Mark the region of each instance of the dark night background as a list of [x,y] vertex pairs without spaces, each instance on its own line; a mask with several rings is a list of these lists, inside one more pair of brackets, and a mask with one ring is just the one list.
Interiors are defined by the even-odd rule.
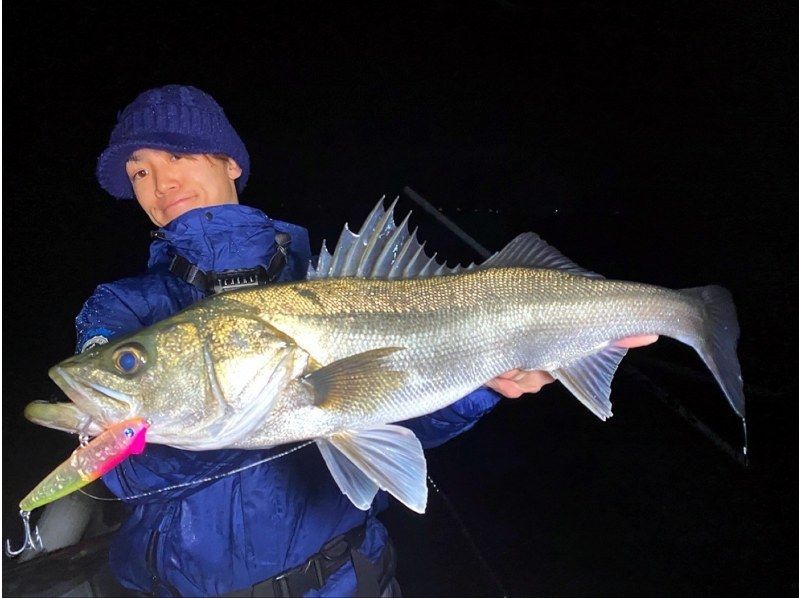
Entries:
[[[143,270],[151,225],[134,203],[119,203],[105,195],[94,180],[94,166],[120,110],[142,90],[167,83],[194,84],[217,98],[250,150],[253,172],[241,201],[310,228],[313,248],[336,237],[344,222],[359,223],[380,196],[396,197],[408,184],[492,251],[519,233],[532,229],[579,264],[610,277],[680,288],[716,283],[732,290],[742,329],[739,351],[748,402],[751,465],[746,470],[665,403],[678,401],[732,447],[742,445],[737,420],[694,351],[668,339],[628,355],[614,383],[615,417],[602,424],[556,383],[518,402],[505,401],[472,431],[428,454],[431,476],[446,494],[499,582],[511,595],[796,595],[798,590],[797,397],[797,10],[794,3],[680,2],[653,9],[638,4],[498,2],[341,3],[323,10],[315,3],[215,3],[199,9],[188,3],[128,3],[105,7],[76,3],[5,3],[3,10],[3,536],[20,541],[17,501],[74,448],[75,438],[29,424],[21,416],[24,404],[55,392],[46,370],[74,350],[73,318],[96,285]],[[385,518],[400,551],[399,579],[406,595],[499,595],[501,590],[475,556],[442,498],[432,493],[425,517],[393,505]],[[424,238],[452,263],[479,257],[404,196],[400,211],[414,210]]]

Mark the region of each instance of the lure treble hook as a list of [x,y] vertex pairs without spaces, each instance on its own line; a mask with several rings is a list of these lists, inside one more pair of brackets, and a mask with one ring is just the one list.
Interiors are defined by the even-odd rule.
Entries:
[[78,432],[78,436],[79,444],[81,448],[87,446],[89,443],[89,437],[88,430],[93,421],[91,416],[85,416],[80,422],[77,430]]
[[40,534],[39,536],[38,526],[35,530],[35,540],[32,536],[30,526],[30,511],[21,510],[20,513],[24,528],[24,543],[18,550],[11,550],[10,542],[7,538],[4,552],[7,556],[12,558],[18,556],[28,548],[30,548],[36,551],[42,551],[43,546]]

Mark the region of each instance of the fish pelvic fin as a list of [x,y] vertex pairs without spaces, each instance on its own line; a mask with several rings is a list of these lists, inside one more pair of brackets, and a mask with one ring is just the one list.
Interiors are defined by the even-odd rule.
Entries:
[[570,365],[550,372],[553,377],[557,379],[582,403],[599,418],[604,421],[613,415],[610,400],[611,382],[621,359],[626,355],[627,349],[609,345],[599,352],[584,358]]
[[730,404],[739,417],[745,419],[745,401],[741,371],[735,348],[739,337],[739,327],[734,304],[730,292],[720,286],[709,286],[684,289],[679,291],[685,295],[699,299],[702,303],[705,314],[702,333],[699,337],[688,334],[678,339],[693,347],[713,374]]
[[386,396],[401,388],[407,377],[407,372],[392,369],[386,358],[403,348],[397,347],[386,347],[363,352],[331,363],[304,376],[301,380],[312,387],[316,399],[315,404],[323,408],[336,408],[345,402],[350,404],[361,401],[370,401],[376,396]]
[[421,444],[412,431],[402,426],[389,424],[362,430],[344,431],[316,441],[325,461],[341,491],[360,509],[368,510],[378,489],[385,490],[410,509],[418,513],[425,513],[427,501],[427,464]]
[[316,443],[335,481],[343,494],[345,494],[356,507],[362,510],[369,510],[379,488],[377,484],[351,461],[328,439],[317,439]]

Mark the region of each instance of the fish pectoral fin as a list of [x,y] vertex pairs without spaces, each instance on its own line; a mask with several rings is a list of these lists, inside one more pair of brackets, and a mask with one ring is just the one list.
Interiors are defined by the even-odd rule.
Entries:
[[603,421],[612,416],[611,404],[610,399],[611,382],[619,363],[626,353],[627,349],[610,345],[599,352],[584,358],[569,366],[552,371],[551,375],[560,381],[593,413]]
[[316,441],[335,480],[344,494],[348,496],[355,506],[363,510],[368,510],[378,488],[386,490],[406,506],[418,513],[424,513],[427,502],[427,466],[425,456],[420,442],[411,430],[397,425],[383,425],[368,429],[341,432]]
[[342,401],[352,402],[362,400],[372,400],[376,396],[386,396],[402,386],[407,376],[406,372],[392,369],[386,358],[403,348],[399,347],[386,347],[365,352],[335,361],[304,376],[301,380],[312,387],[316,398],[315,405],[324,408],[330,408]]

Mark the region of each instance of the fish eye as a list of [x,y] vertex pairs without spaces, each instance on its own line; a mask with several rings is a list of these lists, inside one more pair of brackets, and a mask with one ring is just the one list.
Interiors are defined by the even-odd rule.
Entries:
[[120,373],[129,375],[134,374],[146,363],[146,352],[142,346],[135,344],[130,344],[118,348],[114,353],[112,358],[115,367]]
[[134,433],[134,431],[132,428],[128,427],[126,428],[125,428],[123,432],[126,437],[129,438],[133,437]]

